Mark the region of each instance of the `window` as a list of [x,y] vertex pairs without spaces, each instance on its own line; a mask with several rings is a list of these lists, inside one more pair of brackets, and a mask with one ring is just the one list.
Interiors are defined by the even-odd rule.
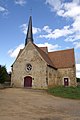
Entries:
[[27,72],[31,71],[32,67],[32,66],[29,62],[26,66],[26,71],[29,71]]

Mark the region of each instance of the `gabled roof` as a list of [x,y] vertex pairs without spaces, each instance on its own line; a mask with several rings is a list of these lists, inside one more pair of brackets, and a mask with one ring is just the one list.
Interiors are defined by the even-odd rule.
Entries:
[[[37,46],[33,43],[32,43],[36,49],[40,54],[45,61],[46,61],[47,65],[48,65],[54,68],[54,69],[63,68],[70,68],[74,66],[75,65],[74,50],[75,49],[62,50],[60,51],[48,52],[47,47],[39,47]],[[14,64],[20,55],[22,53],[23,49],[21,49],[14,63],[12,64]]]
[[47,53],[46,53],[42,50],[40,49],[42,48],[40,48],[34,44],[33,44],[42,57],[47,63],[48,65],[56,69],[56,68],[50,59]]
[[24,48],[22,50],[21,48],[14,62],[11,66],[12,68],[14,64],[22,52]]
[[48,54],[48,48],[46,47],[39,47],[40,49],[44,51],[44,52]]
[[64,50],[52,52],[49,52],[48,54],[52,62],[55,66],[57,68],[66,68],[73,67],[75,64],[74,51],[74,49],[67,49],[69,50]]

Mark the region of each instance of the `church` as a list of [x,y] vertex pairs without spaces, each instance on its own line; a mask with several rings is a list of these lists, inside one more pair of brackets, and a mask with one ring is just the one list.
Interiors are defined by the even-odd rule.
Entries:
[[35,44],[33,40],[32,25],[32,18],[30,15],[29,21],[27,33],[25,41],[25,47],[19,51],[19,53],[16,59],[12,65],[11,84],[14,87],[25,87],[32,88],[43,89],[47,89],[48,87],[59,86],[76,86],[76,73],[75,60],[74,49],[70,49],[62,50],[58,51],[48,52],[48,48],[46,47],[39,47],[36,45]]

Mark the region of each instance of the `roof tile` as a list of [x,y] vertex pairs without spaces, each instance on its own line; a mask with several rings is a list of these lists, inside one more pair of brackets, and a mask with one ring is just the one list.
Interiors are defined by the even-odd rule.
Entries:
[[67,49],[69,50],[64,50],[52,52],[49,52],[48,54],[52,62],[56,67],[57,68],[66,68],[73,67],[73,65],[75,65],[74,51],[74,49]]

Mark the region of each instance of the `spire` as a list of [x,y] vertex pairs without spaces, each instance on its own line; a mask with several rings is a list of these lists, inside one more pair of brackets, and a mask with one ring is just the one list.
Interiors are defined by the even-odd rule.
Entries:
[[25,47],[28,42],[29,41],[33,42],[33,38],[32,27],[32,17],[30,16],[28,27],[27,34],[25,41]]

